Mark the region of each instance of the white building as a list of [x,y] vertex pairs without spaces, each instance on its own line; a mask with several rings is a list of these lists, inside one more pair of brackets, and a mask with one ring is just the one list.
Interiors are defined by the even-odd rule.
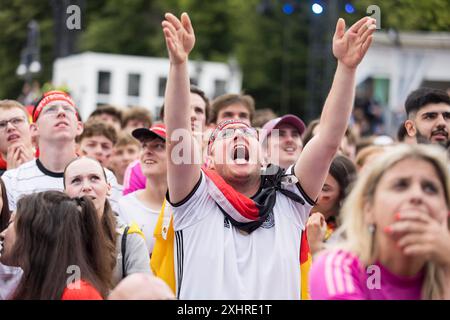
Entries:
[[364,82],[368,77],[373,80],[372,87],[368,89],[373,93],[374,98],[386,107],[385,113],[388,127],[395,128],[401,117],[405,115],[404,103],[408,94],[419,87],[425,86],[439,88],[445,90],[450,89],[450,33],[424,32],[386,32],[376,31],[372,45],[357,70],[356,82],[364,87]]
[[[142,106],[148,108],[154,116],[158,116],[163,100],[165,86],[169,69],[169,60],[165,58],[157,58],[87,52],[58,59],[54,63],[52,83],[56,86],[67,86],[79,108],[82,118],[86,119],[89,115],[98,105],[109,104],[123,108],[130,106]],[[242,83],[242,74],[235,60],[230,60],[229,63],[222,63],[199,61],[189,61],[191,83],[197,84],[206,94],[210,99],[226,92],[238,93],[241,89]]]

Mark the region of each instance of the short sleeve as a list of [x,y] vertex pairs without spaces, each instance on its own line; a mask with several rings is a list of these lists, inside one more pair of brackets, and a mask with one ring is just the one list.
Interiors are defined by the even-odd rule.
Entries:
[[174,230],[178,230],[186,228],[202,220],[206,215],[212,211],[211,205],[215,201],[208,201],[210,196],[207,190],[207,184],[206,177],[203,171],[201,171],[201,176],[191,192],[181,201],[177,203],[170,203],[169,193],[167,193],[167,200],[173,211],[173,216]]
[[301,185],[301,181],[296,178],[294,173],[294,166],[290,166],[286,171],[286,178],[282,184],[282,188],[294,193],[299,196],[304,200],[304,204],[294,201],[295,200],[290,200],[292,208],[293,208],[294,212],[298,213],[296,219],[303,229],[306,225],[310,212],[315,203],[304,191]]
[[314,258],[312,266],[309,276],[311,299],[316,300],[362,300],[367,299],[364,288],[365,282],[364,269],[358,258],[351,253],[341,250],[336,251],[326,251]]
[[150,267],[150,259],[147,247],[144,240],[141,235],[135,233],[131,233],[127,235],[125,266],[126,271],[127,275],[135,273],[152,273]]
[[287,177],[291,176],[291,183],[285,185],[285,188],[296,193],[301,195],[301,197],[305,200],[305,204],[311,206],[309,207],[313,207],[316,203],[314,200],[309,197],[303,189],[301,185],[301,181],[299,181],[296,177],[294,173],[294,165],[291,165],[286,171],[286,173]]

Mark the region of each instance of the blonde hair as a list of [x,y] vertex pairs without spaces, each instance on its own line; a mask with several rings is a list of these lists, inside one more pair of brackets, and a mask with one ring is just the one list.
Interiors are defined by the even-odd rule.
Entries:
[[8,110],[12,109],[17,108],[23,111],[24,115],[25,115],[28,122],[30,122],[31,117],[26,108],[19,102],[15,100],[10,100],[6,99],[4,100],[0,100],[0,110]]
[[117,150],[117,148],[124,147],[130,145],[134,145],[138,147],[140,150],[141,146],[140,142],[131,135],[127,133],[123,132],[120,132],[122,133],[119,133],[117,141],[115,145],[114,146]]
[[[447,165],[447,157],[446,153],[436,146],[430,145],[408,145],[404,144],[391,149],[375,160],[368,169],[363,171],[351,192],[344,202],[341,212],[342,224],[340,228],[336,231],[342,240],[328,247],[340,248],[351,252],[357,255],[364,265],[368,266],[372,264],[377,260],[379,248],[374,244],[374,234],[369,231],[369,227],[365,219],[365,214],[364,209],[367,203],[371,203],[378,184],[385,172],[401,161],[407,159],[418,159],[423,160],[433,165],[443,186],[446,203],[448,208],[450,201],[450,177]],[[433,262],[428,260],[425,267],[426,272],[422,289],[422,299],[443,299],[445,289],[444,270]],[[447,228],[450,224],[450,221],[447,221]]]
[[380,154],[384,152],[386,150],[385,147],[381,146],[374,145],[370,145],[370,146],[365,147],[358,152],[356,156],[355,162],[358,168],[359,169],[360,169],[365,165],[368,158],[373,155],[378,153]]

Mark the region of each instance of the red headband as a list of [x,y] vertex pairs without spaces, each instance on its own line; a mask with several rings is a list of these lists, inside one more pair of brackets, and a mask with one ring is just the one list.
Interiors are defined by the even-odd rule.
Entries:
[[247,123],[242,120],[238,119],[230,119],[228,120],[224,120],[217,125],[217,126],[211,135],[209,140],[208,143],[207,154],[210,155],[211,153],[212,146],[219,132],[225,128],[226,126],[234,124],[243,124],[247,127],[250,127]]
[[60,91],[50,91],[45,93],[43,97],[35,108],[33,114],[33,122],[37,122],[36,121],[39,116],[39,115],[43,108],[52,102],[57,101],[63,101],[67,103],[73,107],[76,110],[75,102],[73,100],[67,93]]

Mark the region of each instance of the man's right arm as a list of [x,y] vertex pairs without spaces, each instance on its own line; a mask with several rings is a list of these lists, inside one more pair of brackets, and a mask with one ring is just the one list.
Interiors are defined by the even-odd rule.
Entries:
[[[162,23],[163,30],[169,55],[170,63],[170,68],[165,95],[165,114],[164,119],[167,132],[167,136],[166,145],[168,157],[168,185],[170,202],[174,204],[178,203],[184,200],[194,188],[200,177],[201,155],[201,148],[191,134],[190,115],[190,86],[188,70],[188,55],[194,46],[195,40],[194,32],[189,18],[187,14],[183,13],[180,20],[173,15],[168,13]],[[178,152],[182,149],[182,153]]]

